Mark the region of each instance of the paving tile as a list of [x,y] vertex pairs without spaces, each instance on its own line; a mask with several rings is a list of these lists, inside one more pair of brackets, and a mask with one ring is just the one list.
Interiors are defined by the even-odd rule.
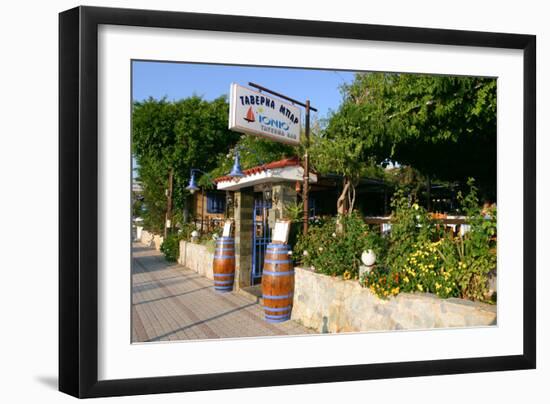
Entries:
[[189,340],[221,338],[310,334],[315,332],[293,321],[275,324],[265,322],[263,318],[263,310],[260,305],[235,292],[220,294],[214,290],[212,281],[180,265],[171,264],[165,261],[161,253],[152,248],[135,243],[133,252],[132,279],[133,302],[132,313],[132,342]]

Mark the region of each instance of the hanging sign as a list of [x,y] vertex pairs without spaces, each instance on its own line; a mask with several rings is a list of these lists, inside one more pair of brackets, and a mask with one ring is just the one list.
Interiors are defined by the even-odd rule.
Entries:
[[291,104],[284,102],[273,96],[246,88],[232,82],[230,92],[229,129],[239,132],[253,135],[288,144],[297,145],[300,143],[301,116],[301,112],[299,108]]

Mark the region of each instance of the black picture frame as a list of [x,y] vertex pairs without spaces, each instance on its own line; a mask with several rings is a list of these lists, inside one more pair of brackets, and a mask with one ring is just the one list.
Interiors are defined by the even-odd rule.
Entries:
[[[159,11],[86,7],[78,7],[59,14],[59,319],[59,391],[81,398],[221,389],[345,381],[525,369],[534,369],[536,365],[536,204],[536,36],[527,35],[343,23]],[[98,28],[99,24],[302,36],[445,45],[516,49],[523,50],[523,148],[523,202],[523,355],[473,358],[273,370],[98,381],[98,174]]]

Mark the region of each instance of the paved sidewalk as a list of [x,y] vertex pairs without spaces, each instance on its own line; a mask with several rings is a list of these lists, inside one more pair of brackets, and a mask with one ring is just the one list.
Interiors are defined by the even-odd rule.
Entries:
[[178,264],[170,264],[165,261],[161,253],[140,243],[134,243],[133,247],[132,300],[132,342],[140,342],[245,337],[307,334],[315,332],[306,328],[293,321],[273,324],[264,321],[262,308],[259,304],[235,292],[221,294],[214,291],[213,282]]

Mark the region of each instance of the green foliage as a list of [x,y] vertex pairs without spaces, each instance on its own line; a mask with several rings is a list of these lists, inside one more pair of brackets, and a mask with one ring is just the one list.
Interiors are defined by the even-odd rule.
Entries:
[[195,229],[196,231],[195,225],[192,223],[183,223],[177,222],[178,228],[178,234],[181,240],[190,241],[191,239],[191,234]]
[[[240,135],[227,129],[228,104],[225,98],[221,97],[212,101],[206,101],[196,95],[176,102],[152,99],[134,103],[132,114],[132,151],[137,163],[137,173],[143,188],[143,212],[144,226],[154,232],[163,233],[167,203],[165,191],[168,187],[168,179],[170,168],[174,169],[173,189],[173,212],[182,211],[186,206],[186,200],[190,195],[185,189],[188,183],[191,168],[198,168],[205,171],[211,170],[226,153],[239,139]],[[201,178],[205,185],[209,185],[208,178]]]
[[416,203],[412,203],[411,198],[405,195],[404,190],[400,189],[394,194],[391,202],[392,212],[390,223],[392,224],[389,243],[391,247],[388,251],[386,265],[393,267],[403,267],[407,258],[407,255],[414,250],[414,246],[424,244],[437,237],[437,228],[435,224],[431,219],[427,211]]
[[352,83],[342,87],[344,100],[340,108],[330,118],[324,136],[335,139],[354,139],[355,144],[360,144],[364,154],[380,164],[388,158],[403,165],[410,165],[424,174],[444,180],[465,182],[468,177],[476,176],[484,194],[494,200],[496,188],[496,80],[487,78],[385,73],[358,73]]
[[221,236],[223,232],[223,224],[219,224],[221,225],[211,227],[206,231],[201,232],[199,238],[199,243],[207,245],[208,244],[212,242],[216,242],[214,241]]
[[430,291],[446,298],[452,290],[446,279],[449,276],[434,270],[442,268],[438,261],[442,258],[434,251],[439,242],[432,240],[441,238],[442,234],[438,229],[437,222],[433,220],[425,209],[412,201],[411,194],[407,195],[403,189],[398,189],[392,199],[391,232],[386,244],[387,250],[386,255],[378,256],[376,268],[360,280],[363,285],[382,297],[386,297],[402,292]]
[[410,195],[413,200],[419,200],[420,195],[426,190],[427,181],[427,177],[413,167],[400,165],[401,166],[388,169],[384,171],[384,180],[388,186],[394,189],[401,189],[405,192]]
[[179,256],[179,242],[181,238],[178,234],[169,234],[166,238],[161,245],[160,250],[164,254],[165,258],[168,262],[176,262]]
[[[325,128],[318,137],[314,137],[310,152],[314,167],[322,174],[340,174],[344,179],[342,193],[337,204],[339,215],[353,210],[355,195],[355,187],[362,176],[385,177],[384,173],[373,169],[389,159],[414,169],[396,170],[400,175],[393,178],[399,186],[405,185],[419,192],[419,184],[425,184],[425,175],[445,181],[465,181],[468,176],[477,176],[487,197],[494,199],[496,186],[496,80],[484,78],[385,73],[358,73],[352,83],[342,87],[343,101],[338,110],[331,115]],[[460,159],[460,165],[448,163]],[[410,181],[411,174],[415,174],[414,181]]]
[[[377,255],[376,266],[359,280],[362,285],[369,288],[380,297],[385,298],[403,292],[423,292],[432,293],[442,298],[455,297],[491,302],[487,287],[490,274],[496,272],[496,212],[494,208],[480,209],[474,181],[469,181],[470,191],[465,197],[459,196],[463,209],[467,214],[467,220],[470,230],[463,236],[454,237],[444,233],[442,223],[433,219],[422,207],[412,202],[403,190],[398,190],[392,200],[391,234],[386,237],[380,235],[378,229],[366,225],[360,216],[355,213],[341,218],[332,218],[310,227],[307,236],[300,235],[295,246],[295,260],[321,273],[334,276],[341,276],[345,279],[357,279],[361,253],[370,249]],[[343,233],[335,233],[337,222],[343,225]]]
[[435,242],[427,241],[411,245],[410,251],[399,264],[385,265],[378,266],[361,280],[362,284],[381,297],[395,295],[401,292],[428,292],[436,294],[443,298],[458,296],[459,289],[456,280],[457,271],[452,266],[447,267],[438,250],[444,239]]
[[230,172],[234,162],[234,153],[235,147],[240,147],[241,168],[244,170],[252,167],[259,166],[263,163],[267,163],[285,158],[289,158],[296,155],[296,151],[292,146],[248,135],[242,135],[234,146],[226,149],[225,153],[219,155],[215,167],[209,173],[212,178],[214,178],[226,175]]
[[496,212],[493,207],[485,212],[480,208],[477,193],[473,180],[469,180],[470,191],[465,197],[459,196],[470,230],[463,236],[454,237],[442,234],[438,228],[438,222],[431,219],[422,208],[413,204],[409,206],[407,199],[401,192],[397,193],[392,202],[393,211],[392,218],[392,231],[388,246],[387,258],[379,260],[376,268],[360,280],[363,285],[369,288],[380,297],[386,297],[402,292],[426,292],[433,293],[443,298],[458,297],[482,301],[493,302],[488,294],[488,280],[491,273],[496,273]]
[[297,203],[285,205],[284,212],[284,219],[291,221],[290,225],[288,241],[289,245],[296,245],[303,231],[303,202],[297,202]]
[[355,189],[360,179],[366,175],[369,171],[373,172],[374,160],[368,156],[370,149],[365,143],[363,138],[350,135],[336,135],[340,132],[332,133],[330,137],[321,137],[313,138],[310,150],[311,160],[316,170],[323,174],[336,174],[340,175],[344,178],[344,182],[341,194],[337,201],[337,212],[341,215],[346,214],[350,214],[353,210],[355,199]]
[[166,210],[166,201],[165,190],[167,186],[166,181],[159,178],[160,174],[165,172],[158,169],[158,164],[151,160],[147,160],[143,159],[139,171],[140,175],[139,179],[143,186],[143,197],[142,212],[143,224],[145,228],[154,233],[160,234],[163,233]]
[[[169,234],[161,246],[161,250],[164,254],[167,261],[173,262],[176,261],[179,256],[179,241],[184,240],[190,242],[192,239],[191,233],[196,230],[197,230],[194,224],[190,223],[186,223],[179,226],[178,232]],[[201,233],[195,242],[206,246],[207,250],[212,253],[215,251],[216,239],[222,234],[223,226],[219,226],[215,227],[212,227],[207,231]]]
[[289,220],[294,223],[301,223],[303,219],[303,208],[304,210],[303,202],[297,202],[293,204],[289,204],[285,205],[285,209],[284,216],[285,214],[285,219]]
[[484,211],[479,206],[477,191],[473,179],[469,179],[470,192],[465,196],[459,195],[459,200],[466,215],[470,226],[470,231],[465,234],[454,239],[452,245],[453,249],[449,248],[441,253],[447,266],[453,265],[462,269],[458,272],[457,280],[462,297],[478,300],[485,300],[488,294],[487,281],[492,272],[496,271],[496,207],[491,207]]
[[141,217],[143,214],[145,209],[144,205],[143,200],[142,198],[133,193],[132,198],[132,217],[134,218]]
[[216,241],[212,239],[209,239],[202,242],[202,243],[206,248],[208,252],[213,253],[215,252],[216,242]]
[[353,214],[340,218],[345,230],[342,234],[335,233],[336,219],[332,218],[317,225],[310,226],[307,236],[301,235],[294,249],[298,259],[303,265],[312,267],[317,271],[329,275],[342,276],[346,279],[357,278],[361,255],[364,250],[377,248],[374,243],[375,237],[368,237],[369,229],[360,216],[353,212]]
[[315,168],[323,173],[332,173],[341,175],[347,177],[352,181],[356,183],[361,177],[366,169],[365,158],[367,150],[360,138],[348,137],[343,136],[336,138],[316,138],[312,144],[311,152],[312,160],[315,164]]

